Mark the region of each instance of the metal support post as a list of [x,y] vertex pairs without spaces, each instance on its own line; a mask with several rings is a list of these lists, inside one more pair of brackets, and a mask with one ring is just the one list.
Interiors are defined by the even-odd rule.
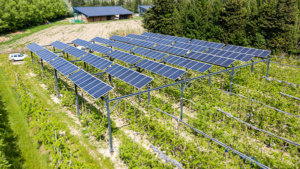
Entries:
[[[150,102],[151,100],[150,101],[151,97],[150,92],[149,90],[148,95],[148,107],[150,104]],[[150,85],[149,83],[147,86],[148,91],[149,89],[150,91]]]
[[68,59],[69,55],[67,52],[67,57]]
[[55,47],[53,47],[53,51],[55,52]]
[[230,96],[232,96],[232,88],[233,84],[234,72],[234,68],[232,71],[231,77],[230,90]]
[[[138,95],[139,103],[141,101],[141,97],[142,96]],[[140,92],[140,89],[137,90]]]
[[183,94],[184,88],[184,84],[182,81],[181,86],[181,111],[180,118],[182,121],[183,111]]
[[55,68],[54,71],[56,80],[57,92],[57,96],[59,99],[59,88],[58,81],[57,70]]
[[107,111],[108,125],[109,132],[110,146],[110,152],[112,153],[114,152],[113,148],[112,139],[111,127],[110,114],[109,99],[109,97],[106,93],[105,98]]
[[112,76],[109,74],[108,73],[109,82],[112,83]]
[[[209,86],[211,85],[211,75],[209,75]],[[209,71],[208,69],[209,74],[211,73],[210,69]]]
[[32,64],[32,67],[34,63],[33,56],[33,52],[31,50],[31,54]]
[[42,69],[43,79],[45,77],[44,74],[44,68],[43,63],[43,59],[41,59],[41,65]]
[[251,73],[253,73],[254,63],[253,65],[254,62],[252,58],[251,61],[252,62],[251,69]]
[[75,89],[76,101],[76,105],[77,109],[78,117],[80,116],[79,107],[78,94],[77,90],[77,86],[78,85],[74,84],[75,85]]
[[267,67],[266,78],[265,83],[267,83],[267,80],[269,72],[270,58],[271,57],[268,58]]

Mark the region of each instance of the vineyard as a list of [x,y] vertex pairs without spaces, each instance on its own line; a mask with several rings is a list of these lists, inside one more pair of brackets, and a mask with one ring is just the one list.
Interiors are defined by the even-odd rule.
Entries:
[[[44,64],[40,57],[32,52],[26,52],[30,57],[26,58],[24,64],[16,66],[7,60],[8,55],[1,55],[0,77],[5,84],[0,91],[13,90],[16,94],[16,100],[23,111],[22,118],[27,119],[29,128],[34,132],[34,139],[38,145],[44,149],[49,156],[49,167],[60,168],[300,168],[300,144],[299,139],[300,119],[300,94],[299,89],[300,79],[299,75],[300,61],[293,58],[284,58],[273,56],[266,58],[255,57],[251,62],[234,61],[234,67],[226,68],[214,65],[205,74],[192,70],[188,70],[184,77],[175,81],[146,70],[141,73],[154,79],[148,85],[138,89],[119,79],[107,75],[100,70],[68,54],[50,46],[43,46],[55,54],[61,54],[64,59],[91,74],[115,88],[99,99],[95,99],[85,91],[76,85],[67,77],[53,69],[52,64]],[[91,155],[90,149],[82,144],[97,144],[97,149],[101,149],[103,154],[96,158]],[[134,65],[115,59],[112,63],[135,69]],[[75,136],[69,127],[71,124],[79,127],[82,134]],[[93,54],[103,58],[108,56],[94,51]],[[86,142],[78,141],[77,137],[85,137]],[[135,53],[134,55],[147,60],[147,57]],[[182,69],[180,66],[172,65],[173,68]],[[127,51],[114,47],[113,50]],[[46,102],[47,98],[51,100],[56,103]],[[4,168],[9,166],[8,162],[4,163]],[[71,121],[63,121],[64,116]]]

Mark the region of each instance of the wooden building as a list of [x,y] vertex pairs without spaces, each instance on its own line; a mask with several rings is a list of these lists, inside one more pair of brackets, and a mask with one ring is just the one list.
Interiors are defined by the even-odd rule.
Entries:
[[76,16],[78,21],[79,20],[80,20],[84,22],[97,22],[111,20],[125,19],[129,19],[132,18],[134,13],[128,10],[123,8],[120,6],[105,6],[101,7],[73,7],[74,20],[76,20]]

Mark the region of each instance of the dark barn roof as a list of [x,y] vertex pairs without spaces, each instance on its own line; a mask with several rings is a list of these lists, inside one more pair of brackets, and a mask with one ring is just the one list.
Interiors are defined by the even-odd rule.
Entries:
[[150,5],[141,5],[138,7],[142,8],[146,10],[152,6]]
[[102,16],[119,15],[123,15],[134,14],[134,13],[128,10],[123,8],[120,6],[105,6],[101,7],[73,7],[74,10],[79,12],[87,16],[87,17]]

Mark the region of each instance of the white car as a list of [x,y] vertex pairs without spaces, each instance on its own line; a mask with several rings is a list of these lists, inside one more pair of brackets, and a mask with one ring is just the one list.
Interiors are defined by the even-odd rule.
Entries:
[[83,46],[77,46],[76,48],[81,50],[85,50],[86,48]]
[[11,54],[9,54],[9,60],[13,62],[16,61],[21,61],[25,59],[28,55],[27,54],[13,53]]

